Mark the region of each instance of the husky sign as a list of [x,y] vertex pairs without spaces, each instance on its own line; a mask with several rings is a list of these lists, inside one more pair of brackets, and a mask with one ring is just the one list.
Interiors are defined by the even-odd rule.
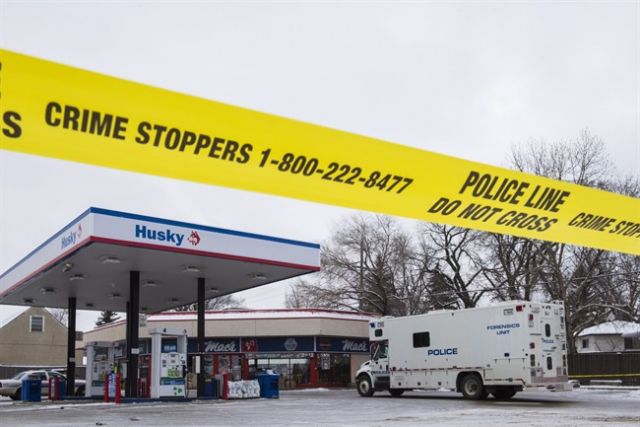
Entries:
[[170,228],[162,229],[157,229],[149,228],[145,225],[135,224],[135,238],[163,242],[172,243],[176,246],[181,246],[185,236],[184,234],[173,232]]
[[60,249],[64,249],[71,246],[75,245],[76,243],[80,241],[82,234],[82,226],[80,223],[76,228],[68,232],[63,234],[61,238],[61,245]]

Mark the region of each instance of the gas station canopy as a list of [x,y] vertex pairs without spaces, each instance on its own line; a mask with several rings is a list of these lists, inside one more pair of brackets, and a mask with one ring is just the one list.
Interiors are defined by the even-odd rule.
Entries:
[[69,298],[76,298],[78,309],[124,311],[129,297],[131,271],[139,272],[141,312],[152,313],[195,302],[197,298],[197,279],[204,278],[206,282],[205,293],[207,298],[225,295],[319,270],[319,244],[310,243],[217,228],[97,208],[90,208],[0,276],[0,304],[27,305],[67,308]]

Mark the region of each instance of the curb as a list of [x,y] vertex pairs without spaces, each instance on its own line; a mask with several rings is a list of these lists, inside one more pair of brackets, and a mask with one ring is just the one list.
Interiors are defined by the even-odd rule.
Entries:
[[580,386],[579,389],[594,390],[599,390],[620,391],[633,391],[640,390],[640,386],[617,386],[595,385],[583,385],[585,386]]

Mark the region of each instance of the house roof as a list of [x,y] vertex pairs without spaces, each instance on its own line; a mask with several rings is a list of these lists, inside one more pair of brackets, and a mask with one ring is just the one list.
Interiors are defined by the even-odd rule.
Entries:
[[640,324],[626,321],[611,321],[609,322],[605,322],[585,329],[577,336],[581,337],[591,335],[621,335],[626,337],[631,336],[637,336],[640,332]]
[[[11,312],[8,316],[4,317],[0,316],[0,329],[8,325],[29,310],[35,309],[37,307],[17,307],[15,311]],[[59,320],[51,313],[51,309],[45,308],[45,309],[55,320],[59,322]],[[64,324],[62,325],[67,327]]]
[[0,315],[0,328],[1,328],[7,325],[12,322],[21,315],[27,310],[30,308],[28,307],[20,307],[9,313],[6,316]]

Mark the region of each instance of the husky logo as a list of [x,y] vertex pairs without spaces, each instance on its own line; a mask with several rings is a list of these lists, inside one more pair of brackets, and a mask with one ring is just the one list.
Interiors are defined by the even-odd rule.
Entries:
[[79,224],[76,230],[72,230],[67,234],[62,236],[61,241],[61,249],[71,246],[75,245],[80,239],[82,235],[82,226]]
[[199,243],[201,239],[197,231],[192,231],[191,234],[187,240],[194,246],[197,246]]
[[136,224],[135,229],[135,237],[144,239],[153,240],[175,244],[175,246],[181,246],[185,236],[184,234],[176,233],[167,228],[163,230],[157,230],[149,228],[145,225]]

